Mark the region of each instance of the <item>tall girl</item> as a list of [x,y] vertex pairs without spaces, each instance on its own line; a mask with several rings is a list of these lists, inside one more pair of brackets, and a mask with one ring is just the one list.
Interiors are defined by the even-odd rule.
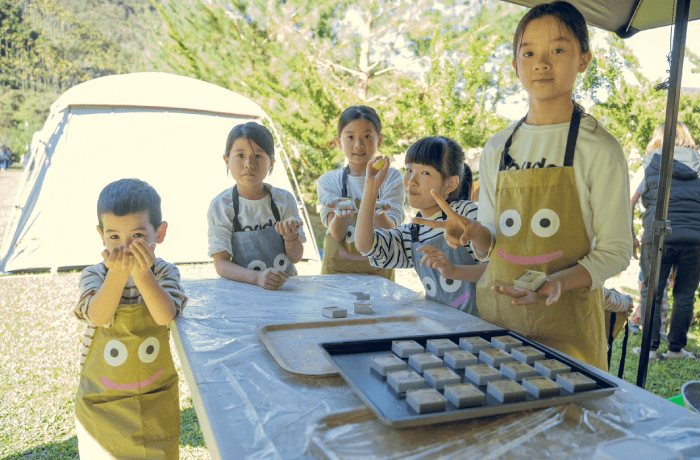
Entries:
[[[353,273],[377,275],[393,280],[394,276],[393,270],[371,266],[368,258],[360,254],[355,247],[355,227],[357,214],[365,183],[365,172],[368,162],[375,156],[383,141],[379,116],[374,109],[364,106],[353,106],[348,108],[341,114],[338,125],[338,143],[348,161],[348,165],[343,168],[325,173],[319,178],[318,185],[319,201],[322,205],[321,214],[322,221],[328,228],[324,243],[324,252],[321,274]],[[374,228],[393,229],[402,223],[404,217],[403,206],[405,197],[401,181],[401,173],[393,168],[388,168],[386,179],[379,190],[380,205],[374,212],[372,219]]]
[[[482,318],[552,347],[599,368],[607,370],[602,287],[605,280],[619,273],[628,266],[632,250],[631,240],[628,178],[625,158],[618,141],[571,99],[577,74],[585,72],[591,60],[586,22],[580,12],[566,1],[536,6],[522,18],[515,33],[513,66],[529,97],[529,111],[523,119],[491,138],[486,145],[480,161],[480,193],[478,222],[456,216],[444,223],[448,240],[452,245],[470,242],[478,257],[491,262],[477,286],[478,308]],[[548,274],[548,281],[535,292],[514,287],[514,279],[528,268]]]
[[289,191],[270,186],[262,181],[272,172],[275,163],[273,138],[268,128],[253,122],[235,126],[229,134],[223,157],[227,170],[232,176],[236,183],[231,189],[227,189],[212,200],[208,213],[208,253],[213,258],[217,273],[224,278],[258,285],[266,289],[277,290],[284,284],[290,275],[296,275],[295,265],[302,257],[305,238],[295,199]]
[[[450,248],[445,241],[443,230],[417,224],[404,224],[395,229],[373,229],[372,224],[373,211],[378,192],[388,173],[388,162],[378,171],[374,166],[383,159],[377,158],[369,162],[366,168],[366,182],[357,224],[356,246],[359,251],[368,256],[373,266],[385,268],[414,268],[422,282],[427,297],[478,316],[476,306],[475,283],[483,273],[484,267],[468,267],[479,263],[469,247]],[[469,200],[471,185],[471,171],[465,163],[465,156],[461,147],[453,140],[445,137],[427,137],[416,142],[407,151],[405,161],[406,167],[403,179],[403,185],[410,206],[418,210],[418,216],[424,216],[427,220],[441,222],[448,218],[431,194],[434,189],[441,199],[449,202],[449,209],[461,217],[476,219],[478,206]]]

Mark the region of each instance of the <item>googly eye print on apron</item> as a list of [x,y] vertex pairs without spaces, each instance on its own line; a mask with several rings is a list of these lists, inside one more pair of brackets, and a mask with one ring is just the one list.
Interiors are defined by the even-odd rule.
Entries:
[[604,329],[604,313],[602,289],[579,288],[563,293],[557,303],[549,307],[543,302],[522,306],[512,305],[512,298],[490,291],[493,285],[513,286],[515,278],[528,269],[552,274],[573,266],[590,252],[590,242],[586,233],[573,171],[574,154],[581,114],[579,110],[575,109],[570,124],[563,167],[516,170],[507,170],[506,160],[510,160],[508,153],[513,137],[525,119],[520,120],[506,143],[502,154],[497,178],[495,215],[497,231],[496,242],[491,254],[488,269],[477,284],[478,308],[482,319],[519,333],[528,338],[552,347],[589,364],[607,371],[606,348]]
[[80,378],[80,384],[76,397],[76,413],[80,456],[82,460],[111,459],[155,459],[175,460],[179,458],[180,416],[178,392],[178,379],[170,353],[168,329],[154,321],[145,303],[133,305],[120,305],[117,309],[111,327],[96,329]]
[[443,234],[425,243],[419,243],[420,224],[411,224],[411,231],[412,243],[411,248],[413,265],[424,287],[427,297],[431,299],[473,315],[479,317],[476,300],[476,283],[443,278],[439,270],[420,265],[424,254],[416,250],[423,246],[431,246],[442,251],[450,262],[461,265],[475,265],[479,263],[472,258],[465,247],[454,249],[449,246],[445,240]]
[[[351,273],[373,275],[377,275],[393,281],[394,279],[394,269],[382,269],[371,266],[368,257],[363,256],[355,247],[355,230],[357,215],[353,213],[349,218],[349,222],[346,237],[343,241],[339,242],[329,233],[325,235],[323,249],[324,247],[321,274],[332,274]],[[342,181],[342,198],[348,198],[347,180],[350,167],[346,166],[343,170]],[[356,199],[354,201],[358,210],[362,200]]]
[[[264,271],[269,268],[274,268],[290,275],[296,275],[297,271],[293,263],[288,259],[283,239],[273,226],[269,226],[260,230],[244,231],[238,219],[239,211],[239,197],[236,185],[232,192],[234,212],[233,231],[231,238],[232,249],[231,262],[251,270]],[[269,185],[263,184],[270,197],[271,209],[276,223],[281,221],[279,211],[272,197]]]

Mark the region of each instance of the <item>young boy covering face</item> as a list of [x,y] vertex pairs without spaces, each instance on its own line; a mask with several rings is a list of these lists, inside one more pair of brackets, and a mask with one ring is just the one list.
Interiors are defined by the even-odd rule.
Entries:
[[76,396],[76,425],[81,459],[125,458],[136,459],[178,459],[180,426],[178,388],[178,380],[170,353],[168,325],[188,302],[180,283],[179,271],[175,266],[156,257],[154,251],[156,243],[163,243],[168,225],[162,220],[159,195],[150,185],[137,179],[123,179],[105,186],[98,199],[98,231],[106,249],[101,253],[104,261],[83,270],[80,281],[80,299],[74,311],[76,317],[87,325],[83,340],[80,383]]

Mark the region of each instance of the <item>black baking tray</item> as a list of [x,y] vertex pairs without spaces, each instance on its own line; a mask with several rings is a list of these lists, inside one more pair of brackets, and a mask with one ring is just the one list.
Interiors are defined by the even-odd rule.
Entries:
[[[352,389],[374,412],[383,423],[397,428],[456,421],[546,407],[601,398],[613,394],[618,386],[607,378],[608,374],[589,366],[584,366],[566,355],[527,339],[511,331],[501,330],[482,331],[397,337],[380,339],[320,343],[321,347],[329,360]],[[408,404],[405,398],[405,394],[399,395],[388,385],[385,378],[370,369],[371,358],[391,353],[392,340],[414,340],[425,347],[427,340],[445,338],[459,344],[459,339],[465,337],[481,337],[490,342],[492,337],[508,335],[522,341],[523,346],[530,346],[544,353],[546,359],[555,359],[571,367],[571,372],[579,372],[596,381],[596,388],[573,394],[562,388],[560,396],[554,396],[537,399],[528,394],[526,400],[512,403],[501,403],[486,392],[486,385],[477,387],[487,395],[485,405],[476,407],[458,409],[448,401],[446,411],[422,414],[415,412]],[[462,381],[470,383],[462,371],[455,371],[462,377]]]

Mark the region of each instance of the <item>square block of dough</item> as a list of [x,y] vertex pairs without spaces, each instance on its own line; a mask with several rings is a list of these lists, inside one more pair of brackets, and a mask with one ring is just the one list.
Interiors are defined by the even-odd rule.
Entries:
[[357,314],[364,314],[368,315],[373,313],[372,306],[371,304],[367,303],[354,303],[354,313]]
[[404,340],[400,341],[392,341],[392,352],[396,354],[399,358],[407,358],[411,355],[424,352],[424,347],[419,344],[413,340]]
[[447,400],[451,402],[455,407],[460,408],[478,406],[485,404],[485,394],[472,385],[467,383],[464,384],[459,384],[446,386],[444,389],[444,394]]
[[458,350],[459,346],[450,340],[448,339],[433,339],[431,340],[427,340],[426,345],[427,351],[432,353],[439,357],[442,357],[446,351],[454,350]]
[[508,402],[521,401],[526,399],[527,391],[519,384],[511,380],[500,380],[498,381],[489,382],[487,388],[487,392],[503,403]]
[[477,356],[481,350],[487,349],[491,349],[491,344],[487,341],[480,337],[463,337],[465,338],[460,338],[459,347]]
[[383,208],[386,203],[385,201],[381,200],[377,200],[375,203],[375,210],[383,209]]
[[354,204],[352,200],[347,198],[345,199],[340,199],[337,203],[337,208],[340,210],[349,210],[353,209]]
[[528,364],[532,364],[536,361],[545,359],[545,354],[542,352],[534,348],[529,346],[524,347],[517,347],[512,349],[511,352],[512,355],[515,360]]
[[574,372],[570,373],[561,373],[556,375],[556,383],[565,389],[573,393],[584,390],[592,389],[596,387],[596,382],[592,379],[578,372]]
[[444,362],[448,365],[454,369],[462,369],[468,366],[475,365],[479,363],[477,357],[465,350],[453,350],[445,352],[444,357]]
[[424,389],[424,379],[413,370],[402,370],[400,371],[389,372],[387,375],[387,383],[398,393],[403,393],[409,390]]
[[431,386],[439,390],[442,389],[447,385],[449,385],[461,383],[461,377],[448,368],[438,368],[434,369],[427,369],[424,374],[426,382]]
[[526,270],[517,277],[515,278],[514,283],[515,287],[523,288],[534,292],[538,289],[545,283],[547,279],[547,275],[544,273],[532,270]]
[[422,374],[426,369],[441,368],[442,366],[442,360],[433,354],[431,353],[420,353],[416,354],[413,354],[409,356],[408,364],[417,371]]
[[393,355],[386,355],[382,356],[374,357],[371,360],[371,368],[381,375],[386,376],[388,372],[397,371],[406,369],[406,363],[402,360]]
[[509,378],[518,382],[527,377],[534,377],[538,375],[536,370],[532,366],[516,361],[511,362],[506,362],[501,365],[500,370],[504,376]]
[[554,359],[548,360],[543,360],[535,362],[534,367],[537,372],[546,377],[553,379],[560,373],[566,373],[571,371],[570,367]]
[[500,349],[506,352],[510,352],[515,347],[519,347],[523,345],[521,341],[509,336],[498,336],[491,338],[491,345],[496,348]]
[[322,312],[323,316],[330,318],[342,318],[347,317],[347,311],[348,310],[337,307],[325,307],[327,308],[323,308]]
[[523,379],[522,384],[526,391],[537,398],[552,396],[559,396],[561,393],[561,387],[551,380],[543,376],[539,376],[535,377],[531,377]]
[[471,381],[479,385],[486,385],[488,382],[502,379],[502,374],[496,369],[486,364],[480,364],[465,368],[465,376]]
[[499,368],[502,363],[506,362],[513,361],[513,357],[508,353],[504,352],[503,350],[497,349],[482,350],[479,355],[480,361],[490,365],[495,368]]
[[441,411],[445,411],[447,401],[436,389],[420,389],[418,390],[412,390],[407,392],[406,398],[408,403],[417,413],[421,413]]
[[359,291],[357,292],[351,292],[350,294],[354,295],[356,296],[356,300],[370,300],[370,295],[371,294]]

